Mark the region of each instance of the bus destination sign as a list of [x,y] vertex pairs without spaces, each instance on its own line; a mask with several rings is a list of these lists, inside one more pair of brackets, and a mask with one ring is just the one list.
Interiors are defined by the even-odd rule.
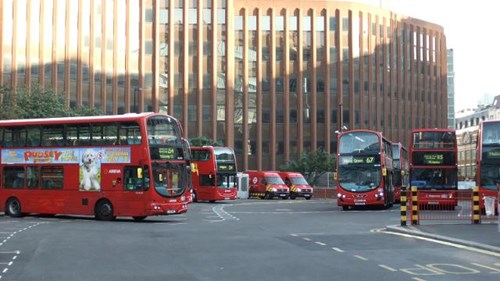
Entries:
[[357,155],[352,157],[352,164],[379,164],[379,157],[373,156],[374,155],[368,156],[361,156]]
[[455,165],[455,152],[417,152],[413,152],[412,157],[413,165],[436,166],[442,165],[447,166]]
[[171,147],[151,147],[150,150],[151,154],[151,158],[154,160],[174,160],[183,159],[183,157],[179,152],[177,148]]
[[218,164],[217,167],[218,171],[235,171],[236,169],[235,170],[235,165],[233,164]]
[[442,165],[444,162],[444,156],[443,154],[439,154],[433,153],[435,154],[424,154],[423,157],[425,166],[426,165]]

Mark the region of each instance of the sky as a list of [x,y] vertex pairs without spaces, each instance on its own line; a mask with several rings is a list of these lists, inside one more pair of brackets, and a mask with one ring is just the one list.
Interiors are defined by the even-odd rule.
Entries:
[[500,94],[500,35],[497,28],[500,24],[497,6],[498,0],[478,0],[472,1],[450,0],[356,0],[352,2],[359,2],[380,7],[394,12],[440,25],[444,28],[448,49],[453,49],[454,55],[455,89],[455,111],[475,107],[479,104],[490,104],[495,96]]

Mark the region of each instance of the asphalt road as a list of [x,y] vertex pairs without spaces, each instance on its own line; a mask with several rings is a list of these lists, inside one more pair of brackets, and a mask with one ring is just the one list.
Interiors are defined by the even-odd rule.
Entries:
[[173,280],[177,281],[232,280],[245,281],[250,280],[411,280],[495,280],[500,274],[500,258],[486,253],[479,253],[406,235],[385,232],[385,226],[399,224],[399,206],[386,210],[377,209],[342,211],[333,200],[238,200],[229,202],[213,203],[194,203],[190,205],[188,213],[177,216],[151,217],[142,222],[135,222],[130,218],[120,218],[112,222],[97,221],[92,218],[63,216],[49,217],[28,216],[18,219],[0,215],[0,280],[24,281],[29,280]]

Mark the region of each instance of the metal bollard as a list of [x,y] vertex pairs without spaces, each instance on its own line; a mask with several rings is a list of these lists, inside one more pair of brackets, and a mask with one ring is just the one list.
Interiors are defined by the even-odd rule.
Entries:
[[407,192],[406,188],[401,190],[400,203],[401,224],[401,226],[407,226]]
[[481,220],[480,208],[479,203],[479,189],[476,185],[474,188],[473,186],[473,224],[480,224]]
[[418,225],[419,223],[419,217],[418,198],[418,194],[416,185],[411,187],[412,205],[411,203],[412,211],[412,225]]

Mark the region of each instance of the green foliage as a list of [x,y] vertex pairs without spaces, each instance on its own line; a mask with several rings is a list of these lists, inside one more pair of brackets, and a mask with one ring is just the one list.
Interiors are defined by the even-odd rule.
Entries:
[[201,136],[197,137],[189,138],[189,142],[191,146],[205,146],[203,145],[210,146],[223,146],[223,144],[221,142],[217,141],[214,142],[213,140],[207,137],[203,136]]
[[42,87],[38,84],[33,84],[31,88],[23,87],[12,90],[4,86],[0,89],[0,93],[3,98],[0,107],[0,119],[17,119],[40,118],[62,117],[73,116],[80,116],[103,115],[99,110],[85,107],[70,109],[66,108],[66,101],[64,95],[59,95],[52,89],[47,89]]
[[313,186],[315,186],[319,178],[324,174],[328,172],[333,172],[335,164],[335,157],[330,155],[322,148],[315,151],[303,153],[300,158],[296,161],[292,161],[287,164],[280,167],[280,170],[285,171],[291,171],[298,172],[302,173],[306,180]]

